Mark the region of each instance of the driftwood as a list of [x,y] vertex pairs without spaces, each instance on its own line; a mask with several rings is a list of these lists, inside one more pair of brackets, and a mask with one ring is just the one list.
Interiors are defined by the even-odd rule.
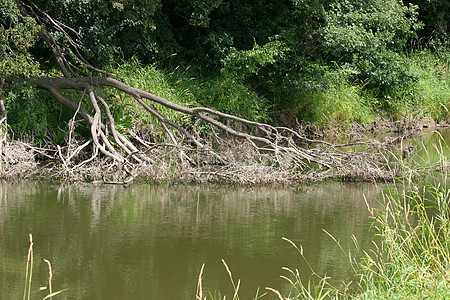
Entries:
[[[59,103],[73,110],[75,115],[69,123],[69,138],[66,146],[54,146],[51,151],[26,146],[39,155],[58,159],[60,166],[57,171],[53,170],[51,175],[72,180],[87,180],[123,184],[130,183],[133,179],[146,177],[152,180],[222,181],[246,183],[283,183],[295,181],[314,180],[336,177],[346,180],[387,180],[399,175],[400,168],[389,162],[385,155],[393,145],[401,145],[402,137],[388,139],[383,142],[369,140],[338,144],[308,138],[297,130],[251,121],[203,107],[190,108],[178,105],[146,91],[134,88],[110,77],[53,78],[43,77],[28,80],[36,86],[48,90]],[[160,125],[153,134],[142,134],[142,128],[137,125],[125,134],[117,130],[107,102],[101,90],[105,88],[112,88],[132,96],[136,104],[156,118]],[[216,128],[203,138],[196,132],[194,127],[190,130],[167,119],[153,104],[161,105],[180,113],[189,115]],[[77,117],[90,125],[91,140],[80,142],[71,139]],[[76,102],[65,97],[61,91],[71,89],[79,92],[80,100]],[[167,139],[161,142],[156,142],[155,134],[162,131],[166,134]],[[230,126],[238,123],[245,126]]]
[[[60,104],[74,111],[74,117],[69,124],[69,137],[66,147],[55,146],[51,155],[59,161],[62,168],[52,173],[57,176],[76,179],[126,184],[136,178],[146,176],[155,180],[165,180],[169,179],[202,181],[219,180],[256,183],[299,181],[309,179],[321,179],[335,176],[345,179],[389,179],[398,174],[398,168],[387,168],[385,154],[389,146],[401,140],[400,138],[388,140],[382,143],[375,140],[360,141],[343,144],[335,144],[319,140],[310,139],[297,130],[252,121],[204,107],[191,108],[182,106],[144,90],[135,88],[113,78],[107,73],[92,66],[82,57],[71,34],[78,34],[41,10],[32,1],[17,1],[23,15],[34,17],[42,27],[40,35],[52,51],[63,76],[58,78],[42,77],[28,79],[28,82],[51,93]],[[127,94],[145,111],[153,116],[159,124],[152,127],[156,132],[143,134],[142,126],[137,124],[125,134],[117,130],[108,99],[103,93],[106,89]],[[190,117],[195,120],[209,124],[214,129],[202,137],[195,130],[195,126],[186,127],[170,120],[156,108],[157,104]],[[77,118],[90,125],[90,140],[78,142],[71,137]],[[45,30],[46,26],[51,26],[63,34],[67,43],[57,43]],[[70,89],[79,92],[79,100],[75,101],[64,96],[62,90]],[[163,131],[167,140],[155,142],[154,136]],[[0,107],[6,119],[6,113],[0,97]],[[87,76],[80,73],[100,74],[104,76]],[[68,57],[76,57],[77,62],[71,62]],[[0,125],[5,121],[2,114]]]
[[[30,83],[47,90],[63,105],[73,110],[78,117],[89,123],[91,130],[91,141],[78,146],[66,159],[58,146],[58,155],[66,170],[70,170],[68,162],[92,141],[94,151],[90,160],[94,159],[99,153],[121,166],[127,166],[131,169],[141,166],[147,166],[157,163],[154,149],[164,150],[177,155],[180,161],[192,166],[204,166],[190,171],[197,176],[221,178],[232,181],[242,181],[242,176],[235,175],[243,171],[243,165],[239,167],[239,158],[225,153],[229,151],[250,152],[253,159],[260,162],[260,168],[272,173],[285,177],[282,181],[314,176],[318,178],[337,176],[344,178],[376,179],[391,178],[394,174],[381,167],[385,159],[379,150],[385,151],[387,146],[396,144],[401,138],[387,140],[383,143],[374,140],[335,144],[320,140],[309,139],[296,130],[284,127],[279,127],[251,121],[204,107],[188,108],[171,102],[146,91],[131,87],[113,78],[104,77],[53,78],[43,77],[31,79]],[[136,103],[157,119],[169,139],[163,143],[156,143],[148,141],[132,130],[125,135],[117,130],[107,102],[101,91],[106,87],[116,89],[133,97]],[[221,146],[213,148],[210,141],[201,139],[199,135],[169,120],[152,105],[158,104],[180,113],[192,116],[217,128],[221,134],[209,135]],[[78,103],[64,97],[60,90],[74,89],[80,93],[80,99]],[[238,150],[236,143],[240,143],[254,150],[244,149]],[[228,124],[240,123],[244,129],[238,130]],[[83,106],[88,105],[94,113],[89,113]],[[249,170],[248,181],[252,182]],[[84,97],[89,99],[84,105]],[[229,149],[233,143],[234,150]],[[241,158],[241,164],[246,160]],[[356,148],[363,149],[356,152]],[[158,155],[165,155],[159,151]],[[255,162],[252,167],[254,172]]]

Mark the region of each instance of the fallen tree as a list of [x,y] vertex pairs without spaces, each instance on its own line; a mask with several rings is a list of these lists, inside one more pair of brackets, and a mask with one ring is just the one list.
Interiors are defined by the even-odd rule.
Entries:
[[[63,77],[33,77],[26,79],[30,84],[46,90],[62,105],[73,110],[74,116],[69,125],[69,138],[64,146],[55,145],[42,150],[28,145],[27,150],[59,161],[58,168],[48,168],[53,176],[69,179],[122,183],[127,183],[139,177],[154,180],[189,180],[202,181],[223,180],[231,182],[250,183],[287,182],[334,177],[363,180],[391,179],[400,172],[402,166],[396,166],[385,155],[392,145],[401,145],[402,137],[381,141],[369,140],[338,144],[308,138],[298,129],[279,127],[252,121],[204,107],[185,107],[141,89],[134,88],[114,78],[109,74],[92,66],[83,58],[69,32],[76,34],[76,31],[53,19],[31,1],[16,1],[22,15],[34,18],[41,28],[38,33],[51,50]],[[137,105],[158,121],[151,128],[135,122],[134,128],[121,133],[117,128],[105,93],[105,89],[129,95]],[[193,123],[188,126],[171,121],[158,109],[158,105],[192,117]],[[73,139],[71,135],[76,119],[81,119],[90,126],[90,139],[83,141]],[[45,29],[48,25],[54,27],[65,37],[66,43],[56,42]],[[195,124],[199,122],[209,124],[212,129],[208,133],[198,134]],[[78,100],[70,99],[63,94],[66,89],[77,92]],[[0,122],[6,122],[6,113],[4,106],[0,105],[4,114]],[[166,137],[162,141],[155,135]],[[4,166],[6,161],[3,153]]]
[[[288,177],[313,172],[315,165],[322,175],[328,173],[332,176],[348,174],[352,172],[363,178],[385,178],[388,174],[380,169],[380,156],[367,148],[362,152],[347,152],[339,149],[366,145],[378,150],[398,140],[392,140],[383,144],[377,141],[349,143],[340,145],[309,139],[292,129],[250,121],[207,108],[202,107],[190,108],[181,106],[145,91],[131,87],[115,79],[108,77],[54,78],[42,77],[29,80],[33,84],[47,90],[63,105],[72,109],[76,114],[90,125],[93,148],[92,161],[99,153],[109,158],[113,164],[130,166],[155,163],[154,155],[150,155],[152,149],[170,147],[173,154],[175,151],[181,162],[185,161],[194,166],[204,166],[196,171],[205,174],[221,176],[221,172],[211,171],[210,168],[226,165],[235,166],[239,163],[229,155],[225,155],[223,150],[227,148],[223,143],[243,143],[253,149],[252,154],[255,160],[279,170],[291,173]],[[147,141],[132,130],[125,135],[117,130],[108,104],[102,92],[103,87],[111,87],[132,96],[136,102],[159,121],[161,127],[166,133],[168,140],[158,144]],[[219,129],[219,133],[214,136],[209,134],[209,139],[221,140],[220,147],[213,148],[211,140],[204,140],[197,132],[190,133],[186,128],[167,119],[152,103],[156,103],[178,112],[192,116]],[[82,99],[77,103],[63,96],[61,90],[72,89],[80,93]],[[243,124],[242,128],[256,128],[256,134],[251,134],[247,131],[234,129],[224,121],[231,121]],[[84,105],[91,105],[95,114],[89,114]],[[89,143],[85,143],[72,152],[77,153]],[[89,99],[86,104],[81,100],[85,97]],[[208,161],[212,162],[208,168],[204,163]],[[64,161],[63,157],[59,151],[60,158]]]

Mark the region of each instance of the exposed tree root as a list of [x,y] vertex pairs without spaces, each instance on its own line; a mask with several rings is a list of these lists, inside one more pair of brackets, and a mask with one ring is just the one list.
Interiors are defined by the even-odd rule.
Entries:
[[[204,182],[219,181],[256,184],[298,182],[308,180],[322,180],[328,178],[340,178],[344,180],[389,180],[401,173],[401,165],[384,155],[403,139],[399,137],[380,142],[375,140],[357,141],[344,144],[335,144],[320,140],[309,139],[300,132],[295,130],[251,121],[203,107],[190,108],[179,105],[145,91],[131,87],[117,80],[105,77],[57,78],[44,77],[29,80],[32,84],[47,90],[63,105],[74,111],[74,117],[69,123],[69,136],[66,147],[54,146],[50,151],[20,144],[22,150],[16,153],[23,153],[24,161],[30,161],[28,154],[32,152],[43,157],[56,159],[59,163],[55,169],[41,168],[40,174],[60,179],[125,184],[134,180]],[[107,86],[132,96],[138,105],[157,119],[161,127],[153,126],[154,133],[141,134],[145,131],[136,125],[125,134],[118,131],[105,96],[102,92]],[[156,109],[154,103],[193,117],[216,128],[201,137],[197,132],[171,121]],[[90,124],[91,140],[80,142],[73,139],[72,135],[77,117]],[[76,102],[65,97],[61,91],[68,89],[78,91],[81,99]],[[9,166],[15,165],[17,160],[10,157],[7,146],[3,152],[2,161]],[[164,132],[167,139],[156,143],[158,132]],[[35,164],[28,164],[22,171],[33,169]],[[233,127],[227,124],[242,124]],[[7,177],[8,172],[1,177]]]
[[[48,90],[60,104],[74,111],[74,116],[69,125],[69,137],[64,147],[56,146],[49,152],[28,146],[28,151],[55,158],[59,163],[55,169],[50,169],[52,176],[70,180],[97,181],[116,183],[127,183],[137,179],[204,182],[217,180],[241,183],[280,183],[338,177],[343,179],[388,180],[401,173],[402,164],[395,164],[395,158],[386,157],[390,147],[401,140],[401,138],[381,142],[373,140],[359,141],[346,144],[334,144],[319,140],[311,140],[296,130],[251,121],[204,107],[189,108],[177,104],[146,91],[129,86],[111,77],[85,77],[78,75],[91,72],[109,75],[92,66],[82,57],[71,35],[78,33],[51,17],[31,1],[16,1],[23,15],[34,17],[42,29],[39,36],[49,45],[64,78],[39,77],[28,80],[32,85]],[[145,133],[137,121],[126,133],[118,130],[110,108],[109,98],[103,94],[106,90],[129,95],[137,105],[157,120],[152,128],[155,132]],[[158,109],[157,105],[191,117],[193,123],[200,122],[208,124],[212,130],[201,135],[195,131],[195,125],[179,124],[171,120]],[[90,141],[76,141],[72,135],[77,118],[87,122],[90,127]],[[58,31],[65,38],[65,43],[55,41],[45,29],[47,25]],[[74,90],[80,95],[76,102],[64,96],[62,90]],[[5,116],[0,118],[0,127],[7,118],[1,98],[0,107]],[[9,162],[6,152],[2,151],[2,162]],[[154,136],[165,136],[164,141]],[[2,133],[2,143],[3,147],[5,141]]]
[[[361,141],[344,144],[334,144],[320,140],[311,140],[295,130],[251,121],[203,107],[188,108],[171,102],[146,91],[134,88],[112,78],[105,77],[53,78],[42,77],[29,80],[32,84],[47,90],[63,105],[72,109],[76,116],[88,122],[90,126],[91,140],[77,145],[70,141],[64,149],[58,146],[55,156],[61,161],[63,168],[59,175],[64,177],[95,181],[99,180],[108,181],[111,173],[123,173],[117,178],[111,178],[115,182],[128,182],[144,174],[155,180],[176,180],[201,181],[221,180],[233,182],[263,183],[297,181],[335,177],[369,180],[378,179],[389,179],[398,174],[396,168],[386,169],[386,158],[382,154],[392,145],[398,142],[400,138],[388,140],[383,143],[375,140]],[[167,139],[159,143],[147,139],[135,130],[129,130],[126,136],[117,130],[108,104],[102,92],[106,87],[125,93],[133,97],[136,103],[157,119]],[[155,108],[154,103],[161,105],[183,114],[189,115],[216,128],[206,138],[170,120]],[[80,99],[78,103],[65,97],[60,91],[70,89],[80,92]],[[80,168],[87,168],[88,164],[92,165],[90,174],[80,175]],[[89,149],[91,153],[89,158],[80,161],[80,155]],[[95,175],[95,165],[102,160],[104,165],[97,173],[103,175]],[[238,123],[245,126],[226,125]],[[238,127],[245,129],[240,130],[234,129]]]

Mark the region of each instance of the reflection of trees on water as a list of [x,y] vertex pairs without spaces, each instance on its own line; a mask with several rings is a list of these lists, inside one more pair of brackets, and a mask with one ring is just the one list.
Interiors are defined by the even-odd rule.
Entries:
[[[362,244],[369,244],[371,236],[367,234],[368,213],[363,198],[376,199],[377,189],[370,185],[328,183],[281,189],[259,187],[243,188],[208,186],[204,187],[132,185],[128,186],[52,185],[37,183],[20,183],[1,186],[0,229],[1,236],[0,255],[8,257],[14,252],[18,263],[26,254],[27,233],[33,233],[37,254],[51,261],[55,269],[54,286],[61,288],[70,288],[70,297],[92,299],[102,296],[116,296],[124,287],[131,288],[134,298],[148,296],[149,289],[155,292],[165,284],[175,291],[162,291],[168,296],[181,296],[175,292],[178,286],[191,287],[185,296],[195,293],[196,280],[201,264],[207,262],[205,283],[220,289],[224,279],[223,285],[229,287],[229,282],[215,273],[226,275],[220,263],[220,258],[227,258],[231,268],[243,276],[250,277],[260,271],[244,270],[259,267],[261,272],[268,272],[264,267],[273,265],[272,276],[277,278],[282,272],[279,264],[302,269],[301,260],[290,245],[282,241],[280,237],[286,237],[303,245],[307,257],[317,271],[330,275],[348,272],[348,264],[336,245],[321,229],[325,229],[343,242],[344,246],[351,243],[351,234],[357,236]],[[17,292],[22,290],[22,280],[17,281]],[[16,269],[16,277],[20,278],[22,270]],[[243,282],[252,280],[247,278],[242,278]],[[46,278],[43,271],[42,280]]]

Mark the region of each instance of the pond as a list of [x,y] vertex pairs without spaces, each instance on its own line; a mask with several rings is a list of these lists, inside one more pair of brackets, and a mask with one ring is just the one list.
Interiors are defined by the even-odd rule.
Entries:
[[[203,286],[205,292],[232,299],[234,291],[222,259],[226,262],[236,283],[240,279],[239,299],[253,299],[259,290],[259,295],[264,293],[266,286],[286,292],[290,284],[279,275],[289,275],[282,267],[298,269],[305,282],[312,273],[297,250],[282,238],[287,238],[303,247],[305,257],[316,273],[329,276],[335,285],[351,280],[353,272],[346,252],[356,253],[354,239],[358,242],[359,249],[370,249],[374,236],[366,202],[373,207],[377,205],[381,187],[373,184],[363,184],[332,182],[299,185],[285,188],[208,186],[186,186],[133,184],[128,186],[53,183],[45,182],[0,183],[0,299],[17,299],[22,297],[24,292],[29,233],[33,236],[34,246],[33,285],[32,299],[42,299],[46,293],[38,290],[47,285],[48,269],[43,259],[48,259],[52,264],[54,274],[52,284],[54,290],[67,289],[61,298],[78,299],[195,299],[198,276],[204,263]],[[418,143],[437,143],[435,134],[417,139]],[[273,294],[262,299],[274,299]],[[338,240],[344,251],[339,247],[334,239]]]

